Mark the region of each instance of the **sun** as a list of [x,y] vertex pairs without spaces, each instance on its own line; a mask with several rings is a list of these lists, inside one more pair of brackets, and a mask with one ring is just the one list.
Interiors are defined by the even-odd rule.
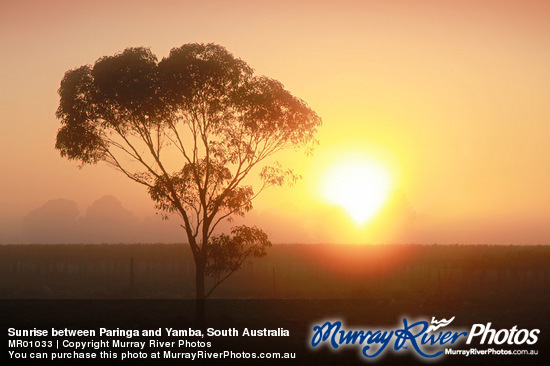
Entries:
[[348,158],[335,162],[333,166],[328,167],[325,172],[321,187],[321,195],[329,202],[341,206],[353,219],[359,225],[364,224],[372,218],[380,209],[387,199],[391,188],[391,180],[389,175],[383,167],[363,157],[357,157],[355,158]]

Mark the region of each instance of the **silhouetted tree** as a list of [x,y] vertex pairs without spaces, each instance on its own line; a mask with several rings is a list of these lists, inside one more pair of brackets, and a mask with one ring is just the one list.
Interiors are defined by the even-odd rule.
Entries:
[[[59,87],[60,103],[56,114],[62,125],[57,134],[56,147],[64,157],[86,164],[106,162],[132,180],[145,186],[159,211],[179,214],[194,257],[196,268],[196,298],[203,299],[226,278],[240,267],[246,258],[264,256],[271,243],[261,229],[242,226],[234,228],[231,235],[214,236],[213,231],[221,221],[251,211],[253,199],[267,187],[297,179],[292,171],[275,164],[263,166],[268,158],[286,148],[307,147],[314,142],[314,135],[322,120],[303,101],[293,96],[277,81],[266,77],[253,75],[253,70],[241,59],[236,58],[223,47],[215,44],[187,44],[171,50],[170,55],[159,62],[148,48],[128,48],[121,53],[98,59],[93,66],[88,65],[66,72]],[[245,179],[255,169],[263,182],[254,189]],[[212,290],[205,292],[205,275],[211,275],[215,280]]]

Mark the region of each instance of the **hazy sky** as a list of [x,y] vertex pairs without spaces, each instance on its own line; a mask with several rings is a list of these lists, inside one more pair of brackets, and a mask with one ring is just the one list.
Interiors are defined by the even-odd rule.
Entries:
[[[156,213],[144,189],[104,165],[78,168],[76,163],[62,159],[53,147],[59,123],[54,116],[58,103],[57,89],[65,71],[133,46],[148,46],[160,58],[167,56],[170,49],[191,42],[216,42],[250,64],[256,72],[280,80],[293,94],[305,100],[323,119],[319,147],[312,159],[285,153],[280,160],[291,161],[305,178],[293,189],[272,189],[259,198],[247,220],[266,228],[276,242],[313,242],[522,243],[550,243],[550,102],[550,2],[546,1],[431,1],[64,1],[0,2],[1,55],[0,82],[0,159],[2,175],[0,182],[0,242],[29,241],[29,220],[58,202],[80,223],[100,197],[111,194],[136,221],[147,220]],[[357,226],[342,209],[325,201],[318,192],[328,166],[344,161],[349,154],[363,154],[389,170],[392,194],[379,213],[365,225]]]

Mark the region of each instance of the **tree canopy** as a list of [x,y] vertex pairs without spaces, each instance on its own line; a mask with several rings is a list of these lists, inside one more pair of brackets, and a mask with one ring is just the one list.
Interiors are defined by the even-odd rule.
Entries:
[[[170,55],[160,61],[147,47],[128,48],[119,54],[100,58],[93,65],[86,65],[66,72],[59,87],[60,103],[56,114],[61,123],[55,146],[63,157],[86,164],[93,164],[102,161],[112,166],[132,180],[145,186],[157,208],[165,213],[175,213],[180,216],[197,265],[197,276],[203,276],[207,269],[219,276],[222,269],[230,272],[241,259],[221,267],[215,253],[220,253],[219,245],[237,245],[242,253],[259,256],[266,251],[247,249],[243,247],[266,246],[269,241],[251,228],[234,229],[233,241],[227,236],[213,237],[214,228],[222,221],[236,215],[243,215],[252,208],[252,200],[269,185],[280,185],[297,177],[277,164],[265,165],[266,160],[283,149],[306,147],[315,141],[314,136],[322,120],[304,102],[287,91],[280,82],[264,76],[255,76],[251,67],[218,44],[187,44],[171,50]],[[254,169],[260,174],[262,184],[256,188],[247,183],[245,179]],[[217,258],[218,264],[208,263],[209,254]],[[214,249],[207,250],[211,241]]]

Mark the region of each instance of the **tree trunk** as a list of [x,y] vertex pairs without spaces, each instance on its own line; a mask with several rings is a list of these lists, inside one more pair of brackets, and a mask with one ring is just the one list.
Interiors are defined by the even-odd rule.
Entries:
[[206,214],[207,211],[205,206],[204,211],[204,220],[202,230],[202,246],[201,246],[198,254],[195,259],[196,265],[196,316],[197,326],[204,331],[205,329],[205,303],[206,299],[205,294],[205,273],[207,261],[207,254],[208,232],[210,222],[208,217]]
[[205,324],[205,263],[202,259],[196,262],[196,301],[196,324],[199,329],[203,329]]

